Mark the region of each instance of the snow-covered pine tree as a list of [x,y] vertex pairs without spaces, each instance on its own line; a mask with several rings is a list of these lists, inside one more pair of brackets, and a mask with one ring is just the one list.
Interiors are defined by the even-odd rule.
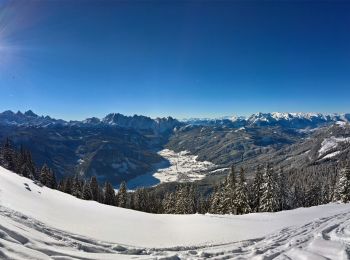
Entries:
[[82,189],[83,189],[81,180],[80,180],[78,175],[76,174],[72,182],[72,190],[71,194],[76,197],[79,198],[83,197],[82,196]]
[[3,149],[3,153],[2,155],[4,163],[5,168],[9,169],[7,170],[15,171],[16,166],[15,161],[15,152],[9,139],[10,138],[6,138],[5,145],[4,143]]
[[37,174],[37,170],[34,162],[32,158],[31,152],[27,150],[24,150],[25,163],[28,171],[29,176],[28,177],[34,180],[38,178]]
[[286,210],[290,208],[290,193],[289,186],[288,186],[286,173],[284,172],[282,166],[278,174],[278,190],[279,206],[279,210]]
[[231,175],[224,179],[224,180],[219,187],[217,194],[218,197],[219,195],[219,202],[217,208],[217,214],[228,214],[232,213],[233,197],[236,195],[233,195],[232,190],[233,192],[235,188],[229,180]]
[[63,190],[65,193],[72,194],[72,191],[73,181],[71,177],[69,177],[65,179],[63,187]]
[[264,212],[274,212],[278,210],[279,208],[278,191],[278,187],[276,175],[273,169],[270,164],[271,163],[267,163],[265,169],[263,177],[264,181],[264,182],[262,186],[262,194],[261,201],[259,209],[259,211]]
[[148,202],[149,212],[152,213],[161,213],[162,211],[162,201],[159,197],[155,195],[155,193],[149,190],[148,189],[147,195],[148,193]]
[[232,165],[231,168],[231,170],[226,181],[226,186],[224,194],[225,194],[225,198],[226,200],[227,198],[229,207],[227,209],[226,208],[224,213],[227,214],[237,214],[237,181],[235,169],[234,165]]
[[64,192],[64,181],[65,180],[61,179],[58,184],[57,186],[57,190],[60,190],[58,191]]
[[242,167],[240,170],[239,180],[237,184],[236,185],[236,193],[235,191],[236,196],[235,200],[236,214],[246,214],[251,212],[251,209],[248,200],[248,195],[244,173],[244,169]]
[[321,191],[322,189],[321,202],[322,204],[326,204],[332,201],[334,191],[333,182],[332,178],[331,177],[327,175],[325,179],[325,181],[321,182]]
[[186,199],[187,194],[186,187],[184,184],[181,184],[177,186],[175,194],[175,202],[176,200],[175,207],[175,214],[186,214],[187,207],[186,202],[187,197]]
[[186,185],[186,189],[187,195],[185,201],[186,199],[186,214],[192,214],[196,213],[197,210],[196,205],[197,201],[196,203],[197,192],[196,188],[193,183],[189,185]]
[[130,197],[129,206],[130,209],[134,209],[135,210],[134,195],[135,194],[131,193],[129,199]]
[[44,164],[41,169],[40,172],[40,181],[43,185],[48,186],[49,184],[50,178],[49,173],[49,169],[47,165],[45,164]]
[[48,181],[47,185],[49,188],[56,189],[57,186],[56,177],[52,169],[50,168],[49,167],[48,177]]
[[92,193],[91,189],[90,184],[88,181],[85,181],[83,186],[82,199],[87,200],[92,200]]
[[296,181],[293,186],[291,190],[292,195],[291,204],[291,208],[296,208],[305,206],[305,204],[304,202],[306,194],[305,194],[302,186],[300,183],[300,181]]
[[149,212],[149,199],[148,194],[145,188],[139,188],[134,192],[133,197],[134,195],[134,205],[135,209],[140,211]]
[[306,205],[304,205],[308,207],[320,205],[322,201],[322,193],[320,181],[316,180],[315,181],[309,184],[306,193],[306,199],[305,197]]
[[209,212],[209,206],[208,199],[202,195],[199,199],[197,203],[197,212],[201,214],[205,214],[205,213]]
[[340,174],[338,182],[336,189],[337,189],[336,192],[337,196],[341,202],[346,203],[350,202],[350,163],[347,163],[345,167],[344,168],[340,170]]
[[222,197],[221,194],[221,190],[219,185],[218,185],[214,187],[214,191],[213,191],[209,200],[210,201],[209,212],[212,214],[220,214],[220,201]]
[[103,187],[99,186],[98,191],[99,189],[98,194],[98,201],[99,203],[103,203],[104,201],[104,196]]
[[173,192],[169,192],[167,193],[166,193],[164,198],[162,202],[163,212],[166,214],[174,214],[175,212],[175,207],[176,203],[175,200],[175,196]]
[[260,165],[258,165],[257,168],[256,173],[252,186],[252,206],[254,211],[259,212],[261,199],[262,195],[263,189],[262,189],[264,181],[263,176],[262,170]]
[[115,205],[115,192],[111,183],[107,182],[105,183],[104,194],[104,204],[111,205]]
[[126,208],[127,206],[127,190],[126,183],[123,181],[120,185],[120,187],[118,191],[117,198],[117,204],[119,207]]
[[29,177],[28,172],[26,168],[25,161],[25,152],[23,147],[21,144],[20,149],[21,150],[17,153],[15,165],[15,172],[25,177]]

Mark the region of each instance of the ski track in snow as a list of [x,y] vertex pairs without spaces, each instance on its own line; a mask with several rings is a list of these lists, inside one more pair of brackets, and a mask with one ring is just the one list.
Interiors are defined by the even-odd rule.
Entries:
[[266,237],[218,245],[196,247],[152,248],[139,248],[100,241],[59,230],[48,226],[43,223],[22,214],[1,206],[0,211],[0,258],[9,259],[102,259],[165,259],[169,260],[184,259],[294,259],[325,259],[344,260],[350,258],[350,212],[343,213],[328,217],[320,218],[301,226],[285,228]]

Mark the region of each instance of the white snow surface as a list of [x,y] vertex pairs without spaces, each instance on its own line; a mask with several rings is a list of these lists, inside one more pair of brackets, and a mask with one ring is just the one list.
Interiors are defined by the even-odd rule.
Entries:
[[0,259],[126,259],[294,259],[348,259],[350,236],[350,204],[332,204],[275,213],[257,213],[239,216],[225,215],[155,215],[104,205],[91,201],[84,201],[58,191],[36,185],[30,180],[0,168]]
[[154,170],[150,172],[143,175],[138,176],[127,183],[127,185],[130,189],[134,189],[140,187],[148,187],[155,186],[161,183],[168,182],[191,182],[202,179],[213,171],[217,169],[216,165],[210,162],[206,161],[201,161],[197,160],[198,156],[192,154],[188,151],[175,152],[175,151],[167,149],[162,150],[157,153],[165,159],[165,160],[155,165]]
[[339,151],[335,151],[335,152],[328,154],[321,159],[331,158],[335,156],[336,156],[342,152]]
[[167,159],[170,163],[169,167],[159,169],[152,175],[156,178],[160,180],[160,182],[168,182],[177,181],[182,182],[193,181],[201,179],[205,177],[207,171],[214,168],[216,164],[206,161],[197,161],[198,156],[193,155],[187,151],[182,151],[178,153],[168,149],[164,149],[157,153]]
[[[336,137],[332,136],[329,138],[324,139],[322,143],[321,142],[321,147],[319,150],[319,156],[321,156],[325,154],[329,151],[333,149],[337,148],[337,147],[339,143],[350,142],[350,137],[344,138],[346,137]],[[333,153],[333,156],[337,155]]]

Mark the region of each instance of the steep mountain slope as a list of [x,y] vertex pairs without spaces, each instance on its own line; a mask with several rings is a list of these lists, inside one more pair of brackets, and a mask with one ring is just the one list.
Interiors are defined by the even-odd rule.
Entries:
[[350,157],[350,125],[347,123],[339,123],[328,127],[317,129],[311,133],[311,135],[298,141],[294,144],[274,152],[262,154],[253,159],[245,161],[244,164],[248,167],[255,167],[260,162],[265,162],[269,161],[273,163],[278,167],[282,167],[286,169],[291,168],[304,168],[315,165],[332,166],[337,166],[347,161]]
[[350,127],[348,122],[343,117],[344,121],[321,123],[317,128],[300,128],[294,124],[285,126],[279,125],[273,125],[247,126],[236,129],[224,126],[211,126],[189,125],[178,129],[170,139],[166,147],[175,151],[187,150],[198,156],[198,160],[207,160],[221,167],[227,167],[231,164],[235,164],[238,167],[242,166],[251,174],[255,171],[257,166],[270,162],[274,164],[276,168],[282,167],[286,169],[294,168],[299,169],[315,165],[331,166],[335,167],[345,162],[350,156]]
[[88,119],[82,122],[74,121],[69,122],[38,116],[31,111],[14,113],[9,111],[0,114],[0,140],[8,137],[17,145],[23,145],[31,151],[35,162],[39,165],[46,163],[55,170],[58,176],[71,175],[77,173],[87,177],[95,175],[102,181],[108,180],[115,184],[119,183],[123,180],[128,180],[150,171],[155,164],[163,160],[157,153],[173,130],[174,126],[181,125],[177,120],[170,118],[156,119],[140,116],[129,117],[118,114],[111,114],[102,119]]
[[[196,156],[198,161],[208,161],[215,164],[219,168],[224,168],[233,163],[250,167],[274,158],[277,163],[282,162],[289,153],[301,150],[309,144],[300,144],[297,149],[293,146],[303,142],[309,138],[318,138],[312,135],[319,127],[326,127],[337,122],[346,123],[350,118],[349,114],[278,113],[260,113],[254,114],[247,118],[240,117],[202,120],[192,119],[185,122],[180,122],[170,117],[153,119],[143,116],[126,116],[116,113],[112,113],[101,119],[95,118],[89,118],[83,121],[65,121],[37,115],[31,111],[14,113],[10,111],[0,112],[0,138],[10,137],[18,147],[21,143],[32,151],[34,159],[38,165],[48,163],[59,176],[70,175],[77,173],[87,177],[97,175],[101,181],[109,180],[116,185],[123,180],[127,181],[149,173],[158,165],[166,165],[165,159],[157,152],[165,148],[179,152],[187,151]],[[334,156],[342,156],[341,153],[329,155],[325,153],[325,157],[321,163]],[[296,157],[303,161],[302,165],[310,161],[306,156]],[[298,159],[293,165],[297,165]]]
[[160,144],[153,141],[152,137],[147,137],[133,130],[114,127],[94,127],[96,128],[66,127],[43,128],[23,127],[1,127],[0,136],[1,140],[8,136],[15,144],[21,144],[31,150],[34,159],[39,166],[45,163],[54,168],[56,172],[61,175],[67,175],[77,173],[87,177],[95,175],[102,181],[108,180],[117,183],[123,180],[127,180],[144,173],[152,169],[153,164],[161,161],[163,159],[153,150]]
[[272,127],[244,127],[236,129],[225,127],[201,126],[188,126],[178,129],[170,138],[167,148],[177,151],[187,150],[194,154],[199,156],[198,160],[207,160],[222,166],[228,166],[233,163],[239,163],[259,155],[279,150],[283,147],[290,145],[307,136],[307,133],[303,133],[292,129],[286,129],[278,126]]
[[91,201],[84,201],[58,191],[38,186],[30,180],[19,176],[0,167],[0,257],[6,259],[150,259],[163,259],[168,256],[172,259],[197,259],[221,257],[225,259],[270,259],[278,256],[282,259],[299,259],[303,257],[318,259],[345,259],[349,249],[350,215],[350,205],[334,204],[274,213],[258,213],[238,216],[194,215],[156,215],[104,205]]

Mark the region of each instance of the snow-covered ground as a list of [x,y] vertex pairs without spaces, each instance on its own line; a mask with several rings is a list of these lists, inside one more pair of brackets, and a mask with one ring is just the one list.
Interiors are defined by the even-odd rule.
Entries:
[[[338,144],[341,143],[347,142],[348,144],[350,141],[350,137],[345,138],[343,137],[336,137],[332,136],[332,137],[324,139],[322,143],[321,142],[321,147],[319,150],[319,156],[321,156],[331,150],[337,148]],[[334,154],[333,156],[335,156]]]
[[350,238],[350,204],[332,204],[309,208],[304,208],[276,213],[258,213],[239,216],[199,215],[155,215],[104,205],[91,201],[84,201],[58,191],[37,186],[32,181],[0,168],[0,259],[149,259],[258,259],[348,259]]
[[209,171],[216,169],[216,165],[210,162],[206,161],[198,161],[197,158],[198,156],[190,154],[190,152],[186,151],[182,151],[178,153],[168,149],[163,149],[157,153],[166,160],[160,164],[157,164],[154,171],[137,177],[128,182],[128,188],[134,189],[134,188],[142,186],[153,186],[160,183],[165,182],[171,182],[175,181],[180,182],[189,182],[197,180],[204,178]]
[[178,153],[168,149],[165,149],[159,152],[159,154],[170,162],[170,166],[166,168],[160,169],[152,175],[156,178],[163,182],[179,181],[182,182],[198,180],[204,178],[207,171],[214,168],[216,166],[212,163],[207,161],[198,161],[196,156],[191,154],[187,151],[183,151]]

